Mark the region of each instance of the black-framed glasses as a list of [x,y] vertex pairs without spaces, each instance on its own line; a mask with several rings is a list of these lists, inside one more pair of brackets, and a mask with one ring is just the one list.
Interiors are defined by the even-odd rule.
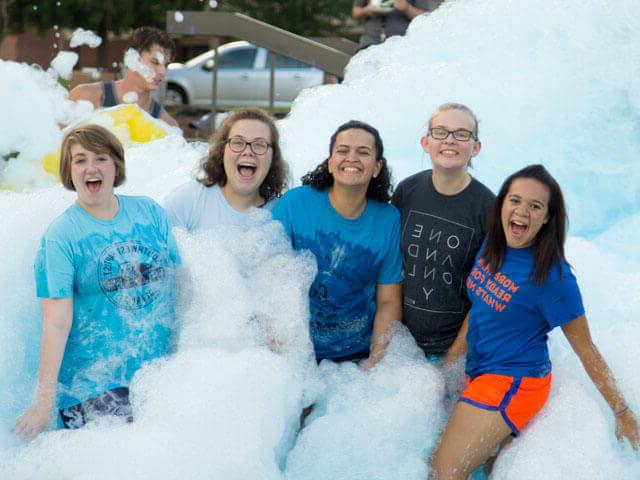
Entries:
[[429,135],[433,138],[437,140],[444,140],[450,136],[448,135],[452,135],[455,140],[465,142],[471,139],[478,140],[474,133],[468,130],[464,129],[458,129],[454,131],[451,131],[445,128],[439,127],[434,127],[429,130]]
[[233,153],[240,153],[244,151],[248,144],[250,148],[254,154],[259,155],[265,154],[272,145],[263,139],[257,139],[251,142],[246,141],[245,139],[239,136],[235,136],[226,140],[226,142]]

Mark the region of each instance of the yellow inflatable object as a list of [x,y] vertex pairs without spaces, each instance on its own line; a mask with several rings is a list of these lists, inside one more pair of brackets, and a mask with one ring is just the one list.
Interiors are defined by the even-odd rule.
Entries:
[[117,107],[105,113],[113,118],[114,122],[113,126],[115,130],[120,130],[124,126],[128,127],[128,136],[131,141],[143,143],[163,138],[167,135],[166,131],[151,120],[149,116],[140,109],[137,104],[129,104]]
[[[115,134],[125,147],[130,146],[132,142],[139,143],[144,143],[163,138],[167,135],[167,131],[156,123],[146,112],[143,112],[137,104],[126,104],[111,108],[100,113],[99,116],[107,116],[108,120],[112,120],[111,125],[104,125],[104,122],[96,122],[108,128]],[[44,155],[42,162],[44,170],[48,173],[54,175],[59,181],[59,172],[60,148],[55,152],[51,152]]]
[[43,164],[44,170],[48,173],[54,175],[59,181],[59,169],[60,153],[61,153],[59,148],[55,153],[48,153],[44,155],[43,160]]

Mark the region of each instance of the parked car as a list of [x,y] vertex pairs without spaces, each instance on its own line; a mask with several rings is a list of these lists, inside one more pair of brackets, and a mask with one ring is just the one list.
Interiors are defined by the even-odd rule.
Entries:
[[[237,41],[220,46],[218,50],[218,76],[217,103],[219,108],[230,108],[238,106],[269,106],[270,62],[267,50],[244,41]],[[214,51],[210,50],[184,63],[172,63],[168,65],[165,105],[187,105],[207,107],[211,105],[213,59]],[[322,71],[285,56],[276,55],[276,65],[274,87],[274,106],[281,108],[290,108],[292,102],[302,89],[322,84],[324,76]]]

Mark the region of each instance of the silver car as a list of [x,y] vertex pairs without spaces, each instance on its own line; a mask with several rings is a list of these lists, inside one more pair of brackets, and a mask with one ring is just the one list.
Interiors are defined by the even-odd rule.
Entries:
[[[218,81],[217,100],[219,108],[229,108],[237,106],[269,106],[270,63],[267,50],[244,41],[237,41],[220,46],[218,50]],[[172,63],[168,65],[165,105],[187,105],[209,107],[211,103],[213,59],[214,51],[210,50],[184,63]],[[274,107],[290,108],[292,102],[302,89],[322,84],[324,76],[322,71],[281,55],[276,55]]]

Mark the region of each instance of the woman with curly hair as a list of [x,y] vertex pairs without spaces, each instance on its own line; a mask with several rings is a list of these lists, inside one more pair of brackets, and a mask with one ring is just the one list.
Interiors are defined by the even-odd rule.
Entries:
[[247,211],[253,207],[271,209],[287,182],[287,168],[282,156],[279,144],[279,135],[273,119],[265,112],[256,108],[234,110],[228,115],[213,135],[207,157],[203,159],[201,166],[202,175],[197,179],[179,187],[166,198],[164,204],[172,224],[191,231],[214,228],[219,225],[243,225],[247,219]]
[[378,130],[365,123],[352,120],[340,126],[330,139],[329,157],[314,170],[302,178],[303,185],[286,193],[273,209],[274,218],[282,223],[296,250],[309,249],[317,258],[318,272],[310,290],[310,331],[317,360],[328,359],[335,361],[368,359],[363,367],[370,368],[381,359],[388,343],[388,334],[393,322],[401,319],[401,283],[403,279],[400,245],[400,213],[388,203],[391,195],[390,173],[383,155],[383,145]]

